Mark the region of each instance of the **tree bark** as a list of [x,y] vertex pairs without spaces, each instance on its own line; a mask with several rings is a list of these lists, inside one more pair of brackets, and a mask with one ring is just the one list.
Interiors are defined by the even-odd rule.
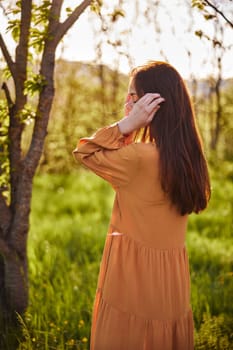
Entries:
[[27,191],[19,196],[19,183],[23,174],[22,169],[22,162],[21,141],[23,129],[23,125],[19,117],[27,101],[27,97],[24,93],[24,85],[27,78],[28,47],[30,24],[31,26],[32,0],[24,0],[21,4],[21,14],[19,42],[15,54],[15,63],[9,54],[2,37],[0,39],[0,45],[14,81],[15,89],[15,102],[13,102],[6,84],[3,86],[8,104],[9,117],[10,123],[8,130],[9,146],[8,145],[10,168],[10,204],[8,207],[2,194],[0,200],[0,205],[4,210],[5,218],[1,222],[2,240],[0,246],[1,259],[0,263],[1,307],[4,319],[14,319],[16,310],[20,314],[26,309],[28,300],[27,271],[27,255],[26,246],[29,218],[25,216],[19,225],[24,227],[20,246],[15,239],[15,232],[14,223],[15,219],[22,208],[22,202],[25,198],[29,199],[29,207],[30,205],[30,196],[27,196]]

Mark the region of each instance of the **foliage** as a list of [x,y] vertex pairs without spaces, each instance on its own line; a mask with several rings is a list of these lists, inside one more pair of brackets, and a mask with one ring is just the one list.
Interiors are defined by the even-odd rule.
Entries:
[[212,316],[209,311],[208,311],[203,314],[203,321],[199,330],[199,332],[196,332],[196,349],[205,350],[232,350],[232,343],[233,339],[232,332],[232,316],[224,314],[220,314],[217,316]]
[[[44,41],[47,35],[48,25],[49,12],[51,5],[51,1],[43,0],[42,4],[39,7],[38,4],[32,4],[32,25],[30,29],[29,45],[30,53],[33,55],[29,56],[32,58],[34,53],[41,53],[44,46]],[[21,1],[17,1],[14,5],[8,6],[6,12],[8,19],[8,24],[7,31],[11,33],[12,37],[16,43],[18,43],[20,32],[20,23],[21,5]]]
[[[43,174],[35,178],[33,197],[30,236],[29,242],[30,298],[30,305],[26,315],[21,321],[25,340],[21,342],[19,349],[80,349],[84,350],[89,348],[91,314],[98,274],[99,266],[113,200],[113,192],[109,185],[88,171],[80,170],[69,174],[57,175]],[[214,349],[218,350],[231,349],[233,329],[232,315],[233,265],[232,232],[233,194],[230,179],[226,179],[229,173],[229,166],[225,164],[220,177],[217,172],[212,172],[213,195],[208,209],[200,215],[191,215],[189,223],[187,241],[190,263],[192,290],[192,305],[194,314],[196,350]]]
[[93,0],[90,7],[91,7],[91,10],[96,13],[99,14],[101,7],[103,3],[103,1],[101,0]]
[[30,96],[32,96],[37,93],[41,91],[42,91],[43,87],[46,85],[46,81],[44,77],[39,74],[32,74],[30,78],[25,82],[25,86],[24,93]]
[[228,17],[228,15],[231,9],[231,0],[227,1],[226,1],[222,4],[219,3],[215,1],[215,2],[207,0],[192,0],[191,2],[193,7],[195,7],[202,11],[204,18],[207,20],[218,19],[216,18],[220,17],[228,24],[233,28],[233,24],[232,20]]

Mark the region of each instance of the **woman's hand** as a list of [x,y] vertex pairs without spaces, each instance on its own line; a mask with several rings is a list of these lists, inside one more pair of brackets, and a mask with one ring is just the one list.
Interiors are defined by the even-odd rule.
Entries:
[[128,116],[119,121],[118,125],[121,133],[125,135],[132,133],[132,132],[148,125],[152,120],[156,111],[160,108],[160,104],[166,100],[159,95],[161,94],[155,93],[147,93],[135,103],[132,109],[129,113]]

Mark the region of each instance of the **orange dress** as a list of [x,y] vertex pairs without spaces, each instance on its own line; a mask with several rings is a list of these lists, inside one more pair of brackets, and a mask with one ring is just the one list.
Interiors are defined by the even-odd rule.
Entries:
[[137,143],[125,144],[125,137],[121,134],[117,123],[97,131],[92,137],[81,139],[77,147],[74,151],[74,156],[87,167],[110,183],[113,187],[116,193],[112,214],[101,263],[93,314],[91,334],[91,350],[193,350],[193,318],[190,303],[190,278],[188,257],[185,245],[185,241],[187,222],[187,216],[181,216],[172,205],[162,190],[159,179],[158,163],[159,155],[155,143]]

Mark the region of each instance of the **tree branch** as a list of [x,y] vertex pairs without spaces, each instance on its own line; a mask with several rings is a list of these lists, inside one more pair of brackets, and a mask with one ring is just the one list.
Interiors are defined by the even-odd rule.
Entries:
[[27,78],[28,47],[32,10],[32,0],[25,0],[21,2],[20,34],[18,46],[16,47],[15,60],[15,68],[17,73],[15,77],[15,103],[13,108],[9,110],[10,117],[9,136],[9,148],[10,170],[11,196],[11,208],[13,215],[16,209],[18,185],[18,182],[21,175],[21,160],[22,156],[21,151],[21,138],[24,126],[22,122],[19,119],[19,114],[23,109],[27,101],[27,97],[24,93],[24,85]]
[[4,57],[9,69],[14,80],[15,80],[15,64],[11,57],[11,56],[8,50],[4,40],[1,34],[0,35],[0,47],[2,51]]
[[[28,228],[28,221],[23,218],[28,217],[30,209],[30,202],[32,187],[31,185],[34,174],[42,153],[44,142],[47,132],[47,127],[50,113],[54,96],[54,79],[55,55],[56,45],[65,33],[78,18],[80,15],[91,2],[91,0],[87,0],[77,7],[67,20],[63,24],[59,25],[59,9],[61,9],[61,0],[53,0],[49,17],[48,38],[46,39],[41,63],[40,74],[44,77],[46,84],[40,92],[36,115],[37,115],[35,122],[31,143],[28,151],[22,163],[22,170],[18,185],[17,198],[21,203],[21,210],[18,210],[11,225],[11,230],[13,233],[10,240],[16,251],[20,253]],[[56,34],[59,29],[59,35]]]
[[63,0],[53,0],[52,3],[50,11],[49,19],[50,23],[54,21],[57,22],[59,21],[61,9],[62,8]]
[[9,111],[10,111],[14,104],[11,98],[10,93],[10,92],[6,83],[4,82],[3,81],[2,88],[4,90],[8,106]]
[[55,34],[54,40],[57,47],[57,45],[69,29],[76,21],[79,17],[91,3],[91,0],[84,0],[80,5],[76,7],[74,11],[68,17],[64,22],[59,24],[58,28]]
[[16,92],[16,108],[17,112],[21,110],[26,102],[26,97],[24,93],[24,84],[27,77],[27,69],[28,47],[29,35],[31,20],[32,4],[32,0],[23,0],[22,3],[21,13],[20,28],[20,34],[19,41],[18,45],[16,49],[15,61],[17,72],[17,78],[15,86]]
[[24,246],[29,223],[28,219],[30,210],[30,205],[32,189],[32,180],[41,156],[45,137],[46,138],[48,121],[54,95],[54,80],[53,80],[55,61],[55,53],[56,47],[53,40],[59,20],[62,0],[53,0],[50,10],[49,16],[48,35],[45,42],[41,63],[40,72],[46,82],[39,94],[39,99],[37,107],[36,118],[30,145],[29,149],[24,159],[21,164],[21,172],[20,177],[18,180],[18,186],[16,196],[16,202],[20,203],[21,210],[16,210],[11,227],[11,233],[10,241],[15,250],[19,253],[23,248]]
[[6,200],[2,193],[0,191],[0,226],[4,237],[9,227],[11,218],[11,213],[9,208],[6,203]]
[[46,39],[41,65],[40,74],[45,78],[46,84],[40,94],[35,123],[31,143],[28,151],[23,163],[23,166],[29,177],[34,175],[35,170],[38,164],[42,152],[45,136],[46,138],[48,121],[54,95],[54,83],[53,78],[55,62],[55,54],[56,46],[61,38],[77,19],[80,15],[90,4],[92,0],[85,0],[77,7],[64,23],[59,24],[59,20],[61,7],[63,0],[53,0],[50,12],[49,19],[48,38]]
[[208,0],[204,0],[207,5],[213,9],[220,15],[224,18],[227,23],[233,28],[233,22],[232,22],[226,17],[222,11],[221,11],[213,4]]

